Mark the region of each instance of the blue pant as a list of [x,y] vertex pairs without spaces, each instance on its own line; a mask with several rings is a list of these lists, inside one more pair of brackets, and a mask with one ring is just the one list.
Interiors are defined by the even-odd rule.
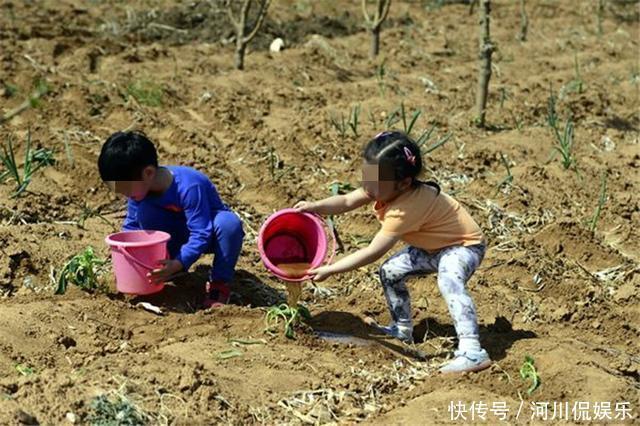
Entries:
[[[240,218],[233,212],[229,210],[220,210],[213,213],[213,233],[210,244],[204,253],[214,253],[214,258],[210,274],[210,280],[230,283],[233,278],[236,266],[242,246],[244,235]],[[169,233],[172,237],[168,244],[168,248],[171,258],[175,258],[182,246],[188,241],[189,233],[183,214],[171,211],[155,206],[146,206],[138,211],[138,220],[143,229],[159,230]]]

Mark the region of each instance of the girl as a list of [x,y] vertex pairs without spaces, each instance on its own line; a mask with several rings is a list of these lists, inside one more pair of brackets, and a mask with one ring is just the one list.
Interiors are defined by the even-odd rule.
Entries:
[[345,195],[340,195],[313,202],[302,201],[293,206],[299,211],[306,211],[326,215],[337,215],[376,201],[373,207],[381,226],[369,246],[343,258],[331,265],[323,266],[309,271],[316,281],[321,281],[334,274],[350,271],[376,261],[394,246],[399,239],[409,245],[386,260],[380,268],[380,278],[392,320],[389,326],[377,326],[382,332],[408,343],[413,343],[413,328],[409,293],[405,281],[408,276],[437,272],[438,286],[446,302],[460,342],[453,360],[441,368],[442,372],[459,372],[478,371],[489,367],[491,362],[487,353],[480,345],[476,309],[465,285],[482,260],[486,250],[486,243],[480,228],[463,207],[448,195],[441,192],[437,183],[417,181],[423,165],[419,147],[404,133],[395,131],[380,133],[365,146],[364,153],[362,188]]

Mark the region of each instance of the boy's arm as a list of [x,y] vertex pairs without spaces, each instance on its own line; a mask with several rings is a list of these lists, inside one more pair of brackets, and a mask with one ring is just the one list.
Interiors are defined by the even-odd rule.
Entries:
[[296,204],[294,207],[300,211],[307,211],[317,213],[323,215],[334,215],[344,213],[358,208],[372,201],[372,198],[361,188],[360,188],[347,194],[334,196],[312,202],[303,201]]
[[315,281],[321,281],[333,274],[345,272],[353,270],[365,265],[375,262],[394,246],[400,237],[390,236],[379,231],[368,246],[349,255],[341,259],[334,264],[325,266],[309,271],[313,276]]
[[134,201],[129,199],[127,202],[127,213],[122,226],[122,230],[126,231],[141,230],[140,226],[137,219],[137,209],[138,211],[137,205]]
[[206,250],[210,244],[213,232],[212,215],[213,213],[207,199],[202,192],[202,188],[196,185],[187,190],[183,199],[183,206],[189,232],[189,239],[180,249],[180,251],[176,258],[182,265],[184,271],[187,271],[190,267]]

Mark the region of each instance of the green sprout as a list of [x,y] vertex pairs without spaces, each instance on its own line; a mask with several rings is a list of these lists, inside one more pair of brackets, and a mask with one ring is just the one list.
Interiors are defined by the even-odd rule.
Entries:
[[607,199],[606,190],[607,192],[607,176],[606,172],[603,172],[601,182],[601,189],[600,193],[597,207],[593,217],[590,224],[590,229],[592,232],[595,231],[602,209]]
[[101,288],[98,278],[102,271],[102,267],[108,262],[96,256],[92,247],[87,247],[85,250],[74,256],[66,263],[58,273],[53,275],[54,284],[56,287],[55,294],[64,294],[71,283],[88,292],[92,292]]
[[23,364],[16,364],[15,367],[16,371],[23,376],[29,376],[35,373],[35,369],[27,365]]
[[306,307],[299,305],[296,307],[291,307],[284,303],[277,306],[274,306],[268,309],[265,316],[265,321],[266,325],[265,332],[272,334],[276,334],[281,321],[284,323],[284,333],[287,338],[294,339],[295,337],[294,327],[302,322],[310,319],[311,315],[309,311]]
[[0,176],[0,183],[5,181],[10,176],[15,182],[15,190],[12,197],[17,197],[25,191],[30,183],[35,172],[45,166],[53,165],[55,161],[51,150],[44,148],[33,150],[31,144],[31,133],[29,129],[27,136],[24,163],[23,162],[22,172],[20,172],[17,162],[12,138],[10,137],[7,144],[1,146],[0,160],[6,169]]
[[530,396],[541,384],[541,379],[535,367],[534,363],[534,359],[530,356],[526,354],[523,364],[520,369],[520,375],[523,380],[531,380],[531,384],[527,390],[527,392]]

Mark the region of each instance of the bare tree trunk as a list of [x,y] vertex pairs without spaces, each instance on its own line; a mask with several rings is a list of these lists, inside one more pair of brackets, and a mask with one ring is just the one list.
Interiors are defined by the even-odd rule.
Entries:
[[525,0],[520,0],[520,8],[521,18],[520,27],[520,31],[517,38],[522,42],[526,41],[527,37],[528,29],[528,16],[526,12],[525,5]]
[[[249,42],[254,38],[261,26],[267,13],[268,8],[270,4],[270,0],[257,0],[259,7],[255,23],[247,28],[247,21],[249,13],[253,0],[243,0],[242,6],[238,20],[234,16],[232,6],[233,2],[238,3],[237,0],[227,0],[227,10],[229,18],[233,25],[236,33],[235,68],[239,70],[244,70],[244,57],[246,52],[246,48]],[[248,30],[249,34],[245,35]]]
[[390,8],[391,0],[377,0],[375,15],[371,18],[368,14],[367,9],[366,0],[362,0],[362,7],[365,20],[371,35],[370,58],[375,58],[379,52],[380,32],[382,23],[386,20]]
[[380,29],[381,28],[376,28],[371,30],[371,39],[370,54],[370,58],[374,58],[378,55],[379,51]]
[[481,34],[479,48],[480,67],[479,71],[476,101],[476,113],[475,122],[480,127],[485,127],[485,120],[489,83],[491,76],[491,57],[495,48],[491,41],[490,34],[490,18],[491,0],[480,0],[480,18]]
[[246,44],[238,42],[236,43],[235,58],[235,68],[239,70],[243,70],[244,68],[244,58],[246,50]]

